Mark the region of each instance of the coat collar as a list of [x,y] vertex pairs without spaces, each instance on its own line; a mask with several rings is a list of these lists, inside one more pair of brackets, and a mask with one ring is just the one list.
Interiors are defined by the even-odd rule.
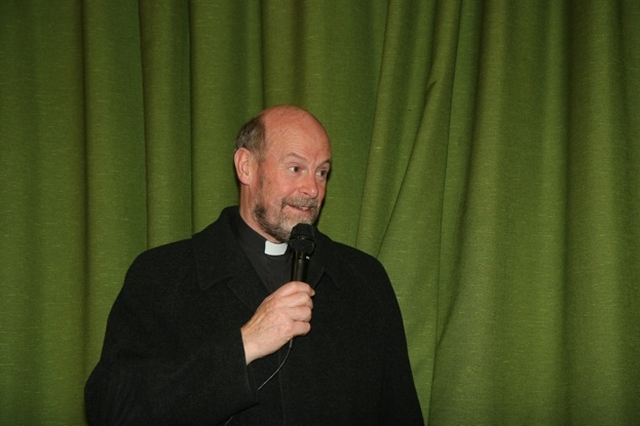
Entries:
[[[238,206],[225,208],[215,222],[193,236],[192,241],[199,287],[204,291],[215,285],[227,285],[250,309],[255,310],[269,293],[244,253],[231,226],[232,215],[237,214]],[[308,280],[313,287],[317,286],[324,274],[328,272],[327,265],[339,264],[336,260],[330,248],[331,240],[323,234],[316,232],[316,248],[309,264]],[[338,285],[336,279],[330,280]]]

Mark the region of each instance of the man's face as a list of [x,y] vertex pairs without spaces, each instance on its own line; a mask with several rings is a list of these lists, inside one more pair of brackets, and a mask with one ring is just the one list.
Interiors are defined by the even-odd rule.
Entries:
[[284,127],[277,127],[272,131],[267,131],[267,147],[264,161],[258,167],[258,185],[253,201],[252,214],[253,218],[264,232],[280,242],[288,241],[292,228],[299,223],[313,224],[317,220],[325,194],[331,159],[330,143],[324,130],[316,121],[309,117],[302,117],[301,119]]

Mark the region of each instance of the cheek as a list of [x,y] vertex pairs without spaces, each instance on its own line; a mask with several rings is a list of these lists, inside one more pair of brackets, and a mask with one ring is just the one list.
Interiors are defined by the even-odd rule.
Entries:
[[318,184],[318,198],[323,199],[325,199],[324,198],[326,194],[326,182],[325,182]]
[[263,194],[263,202],[273,205],[280,205],[283,198],[287,196],[288,192],[287,193],[288,188],[286,184],[277,180],[267,179],[264,183],[262,192]]
[[297,182],[293,180],[282,179],[273,182],[272,189],[272,194],[279,199],[286,198],[291,196],[295,196],[298,190],[299,186]]

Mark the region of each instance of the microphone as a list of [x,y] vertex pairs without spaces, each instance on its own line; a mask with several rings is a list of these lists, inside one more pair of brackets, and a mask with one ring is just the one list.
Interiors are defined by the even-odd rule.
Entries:
[[305,223],[300,223],[293,227],[289,241],[289,245],[293,251],[292,272],[292,281],[305,281],[310,256],[313,252],[315,248],[315,238],[313,226]]

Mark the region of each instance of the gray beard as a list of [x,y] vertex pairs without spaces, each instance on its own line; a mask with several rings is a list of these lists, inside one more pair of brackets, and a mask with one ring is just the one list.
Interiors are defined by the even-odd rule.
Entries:
[[308,206],[314,211],[310,218],[301,222],[313,225],[319,214],[319,206],[317,200],[303,200],[290,197],[282,200],[280,205],[281,210],[272,221],[268,218],[267,210],[263,201],[263,195],[262,190],[264,183],[264,175],[260,180],[260,184],[259,191],[257,195],[257,200],[254,205],[252,215],[262,230],[277,241],[281,243],[289,241],[292,229],[297,223],[290,226],[286,225],[287,218],[281,213],[287,204],[295,205]]
[[261,203],[257,203],[254,207],[253,213],[254,217],[261,229],[280,243],[288,241],[291,233],[291,229],[284,228],[282,223],[273,223],[267,218],[267,214],[265,206]]
[[[287,218],[281,213],[271,221],[267,214],[267,210],[262,200],[260,193],[260,199],[255,203],[252,214],[254,218],[262,230],[280,243],[289,241],[292,229],[297,224],[287,225]],[[287,204],[298,204],[307,205],[313,209],[313,215],[308,219],[299,221],[301,223],[306,223],[311,225],[316,221],[318,214],[317,200],[313,200],[301,203],[297,200],[283,199],[281,205],[281,209],[284,209]]]

